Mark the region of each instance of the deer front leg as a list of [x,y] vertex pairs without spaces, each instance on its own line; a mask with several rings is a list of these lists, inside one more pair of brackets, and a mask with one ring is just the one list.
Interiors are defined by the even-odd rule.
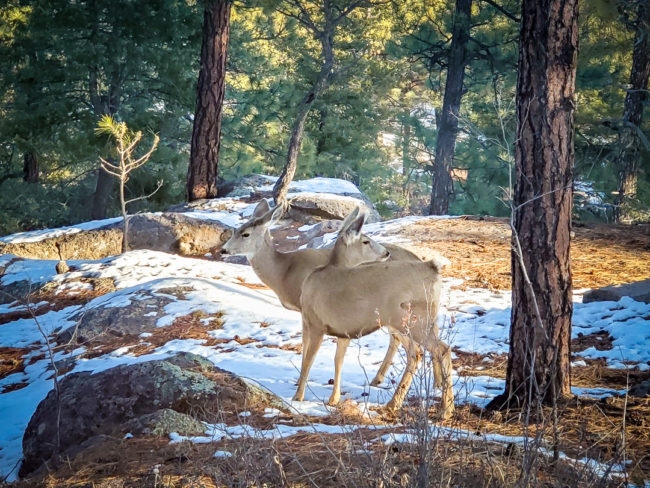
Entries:
[[388,409],[395,410],[399,409],[402,405],[405,399],[411,384],[418,365],[422,357],[422,350],[420,346],[416,344],[413,340],[402,335],[400,339],[405,346],[407,351],[407,362],[405,370],[401,380],[397,387],[393,396],[386,406]]
[[340,384],[342,368],[345,353],[351,340],[347,338],[339,338],[337,340],[337,345],[335,357],[335,373],[333,390],[327,404],[332,406],[338,404],[340,400]]
[[389,367],[391,366],[394,356],[400,344],[399,337],[395,334],[391,332],[389,345],[385,356],[383,361],[376,375],[370,383],[370,386],[378,386],[382,384],[384,380]]
[[303,347],[302,354],[302,362],[300,375],[297,390],[293,398],[294,401],[303,401],[305,390],[310,369],[313,363],[316,354],[322,342],[324,334],[321,329],[315,329],[307,324],[307,323],[303,317],[303,334],[302,343]]

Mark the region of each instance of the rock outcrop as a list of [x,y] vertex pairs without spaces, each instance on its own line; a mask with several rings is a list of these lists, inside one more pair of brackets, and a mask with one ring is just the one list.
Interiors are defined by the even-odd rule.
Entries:
[[172,431],[197,433],[199,421],[215,421],[223,414],[240,412],[258,406],[282,407],[282,400],[229,372],[218,368],[202,357],[189,353],[180,353],[170,358],[119,366],[98,373],[84,372],[70,374],[59,382],[59,399],[53,389],[40,404],[30,421],[23,438],[23,460],[19,476],[29,475],[45,463],[58,463],[56,454],[74,452],[76,447],[97,436],[105,435],[122,436],[134,430],[155,435],[166,435]]
[[[214,248],[219,248],[230,237],[232,229],[219,221],[197,219],[180,213],[169,212],[132,215],[129,221],[129,246],[130,250],[147,249],[191,255],[202,255]],[[24,258],[39,259],[57,259],[61,256],[66,260],[79,259],[100,259],[121,253],[122,233],[121,223],[114,223],[104,227],[72,233],[67,233],[45,239],[10,242],[0,242],[0,254],[13,254]]]
[[599,301],[619,301],[622,297],[627,296],[637,301],[641,302],[650,303],[650,279],[621,285],[614,285],[587,291],[583,296],[583,303],[587,303]]
[[289,217],[300,222],[307,223],[312,223],[325,220],[337,219],[342,220],[358,206],[364,209],[368,212],[368,223],[377,222],[381,220],[379,215],[367,198],[361,193],[349,196],[344,196],[329,194],[316,194],[308,193],[306,194],[299,194],[294,197],[290,196],[289,201],[290,207],[288,213]]
[[[94,300],[71,318],[77,325],[65,330],[58,335],[57,342],[61,344],[68,343],[74,338],[76,342],[82,344],[87,342],[101,340],[102,335],[117,337],[130,336],[137,336],[144,332],[150,332],[156,328],[156,323],[160,317],[160,312],[168,304],[174,301],[174,296],[178,298],[182,296],[183,289],[160,290],[159,294],[148,289],[144,289],[133,292],[127,289],[107,294]],[[123,301],[128,301],[128,306],[118,305],[109,306],[109,303],[120,296],[124,296]]]

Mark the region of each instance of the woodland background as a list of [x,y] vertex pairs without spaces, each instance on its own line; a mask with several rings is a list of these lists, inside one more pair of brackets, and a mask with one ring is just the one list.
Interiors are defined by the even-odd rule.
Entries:
[[[102,115],[109,114],[151,139],[158,133],[161,142],[148,163],[133,173],[127,185],[127,196],[149,195],[162,179],[162,188],[148,200],[134,203],[128,211],[159,210],[184,200],[201,49],[203,2],[195,0],[159,0],[143,2],[124,0],[8,0],[0,10],[0,234],[69,224],[118,214],[117,185],[109,178],[99,178],[99,157],[111,154],[113,142],[94,131]],[[334,36],[334,74],[327,89],[315,100],[308,115],[296,177],[325,176],[349,179],[365,191],[385,216],[429,211],[434,157],[451,48],[455,0],[393,1],[358,7],[339,23]],[[284,165],[289,136],[298,105],[317,77],[322,64],[320,43],[296,14],[311,2],[294,0],[259,0],[232,4],[219,173],[221,181],[256,172],[278,174]],[[474,0],[471,8],[458,134],[451,173],[454,187],[448,213],[504,216],[510,213],[509,175],[515,162],[510,149],[516,137],[515,98],[520,3],[516,0]],[[612,221],[620,177],[620,137],[635,42],[639,40],[638,1],[590,1],[580,3],[580,48],[577,72],[575,135],[575,218]],[[647,221],[650,199],[648,134],[650,129],[646,116],[638,135],[639,160],[637,194],[630,219]]]

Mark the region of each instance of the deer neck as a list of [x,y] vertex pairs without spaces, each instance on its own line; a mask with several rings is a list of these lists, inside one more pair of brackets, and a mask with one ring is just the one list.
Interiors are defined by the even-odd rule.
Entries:
[[273,240],[268,229],[264,236],[264,240],[263,244],[253,256],[248,259],[255,272],[264,284],[268,286],[276,292],[276,294],[280,295],[279,291],[283,290],[284,279],[290,265],[281,253],[276,250],[273,245]]
[[337,242],[334,247],[328,265],[338,267],[349,267],[347,258],[346,257],[346,251],[345,246]]

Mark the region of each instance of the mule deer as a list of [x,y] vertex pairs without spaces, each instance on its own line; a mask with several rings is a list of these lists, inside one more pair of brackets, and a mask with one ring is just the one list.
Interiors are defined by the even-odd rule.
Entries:
[[[245,255],[259,278],[276,293],[283,306],[291,310],[300,311],[300,300],[303,281],[317,268],[326,265],[330,260],[333,249],[305,249],[292,252],[280,252],[275,249],[269,228],[282,217],[283,209],[280,205],[272,210],[264,198],[256,207],[251,218],[236,230],[222,248],[222,254]],[[391,335],[388,350],[376,375],[370,384],[375,387],[381,385],[400,343],[396,336]],[[416,255],[401,247],[392,245],[383,245],[390,253],[389,260],[412,261],[421,261]],[[355,243],[359,246],[373,248],[375,244],[372,239],[363,236]],[[342,227],[344,228],[360,216],[358,207],[347,218]],[[359,264],[362,260],[348,256],[352,265]],[[364,223],[361,219],[357,223]]]
[[339,234],[328,264],[314,271],[303,283],[301,302],[303,337],[302,365],[298,387],[293,400],[302,401],[310,368],[325,334],[338,337],[335,361],[335,378],[331,401],[340,398],[340,377],[344,353],[351,339],[361,337],[385,325],[405,345],[408,359],[405,372],[387,408],[398,409],[404,401],[421,356],[420,345],[432,354],[434,369],[442,385],[442,415],[447,418],[454,410],[451,376],[452,367],[450,347],[438,338],[437,320],[441,283],[438,266],[435,262],[397,261],[375,262],[349,267],[346,256],[358,235],[356,226]]

